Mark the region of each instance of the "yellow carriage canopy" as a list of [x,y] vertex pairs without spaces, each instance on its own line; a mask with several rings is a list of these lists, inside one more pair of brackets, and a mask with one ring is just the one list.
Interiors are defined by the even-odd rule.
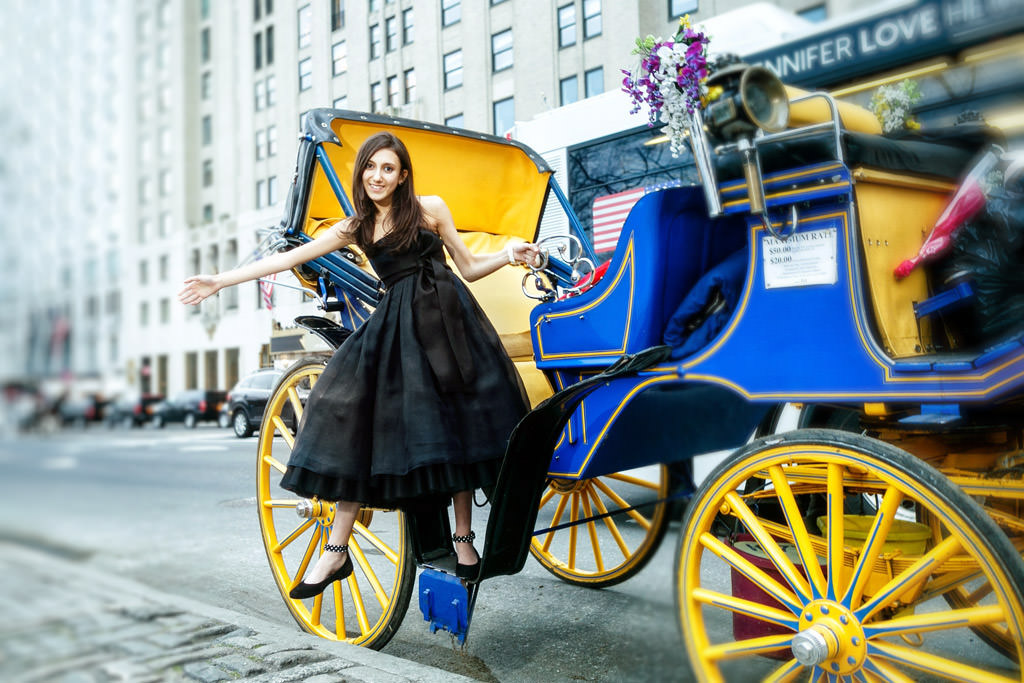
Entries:
[[352,173],[358,148],[370,135],[386,130],[400,138],[408,148],[413,166],[416,194],[441,196],[450,208],[459,231],[480,232],[532,241],[536,236],[546,196],[548,179],[552,171],[541,157],[524,145],[504,138],[433,124],[345,110],[314,109],[303,118],[302,138],[310,149],[300,150],[299,165],[284,219],[289,232],[301,231],[312,236],[321,221],[346,215],[328,176],[317,160],[325,155],[347,197],[351,198]]

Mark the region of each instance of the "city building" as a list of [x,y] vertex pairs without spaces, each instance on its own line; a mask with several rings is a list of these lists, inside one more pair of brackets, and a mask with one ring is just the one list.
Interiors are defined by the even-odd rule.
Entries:
[[[187,388],[230,388],[237,379],[272,361],[269,343],[275,328],[286,327],[297,312],[316,312],[296,291],[250,283],[225,291],[195,309],[179,305],[175,296],[183,279],[194,272],[224,271],[253,254],[264,231],[277,225],[294,168],[294,141],[303,112],[323,106],[380,112],[498,134],[545,111],[618,88],[637,35],[671,35],[686,12],[696,21],[745,5],[739,0],[642,0],[627,3],[608,0],[186,0],[73,2],[6,2],[4,23],[17,39],[4,43],[6,62],[19,65],[10,77],[21,93],[0,123],[8,147],[3,172],[18,182],[5,184],[4,193],[17,195],[17,209],[2,225],[3,236],[14,241],[30,230],[32,248],[2,258],[18,276],[0,287],[0,339],[11,352],[0,367],[0,377],[101,377],[104,391],[172,393]],[[776,4],[816,21],[847,10],[853,3],[788,0]],[[57,126],[43,111],[62,112]]]

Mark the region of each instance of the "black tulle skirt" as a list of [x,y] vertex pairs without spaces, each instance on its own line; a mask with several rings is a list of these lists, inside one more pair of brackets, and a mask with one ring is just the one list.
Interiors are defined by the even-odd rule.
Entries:
[[[332,358],[309,395],[288,466],[280,485],[296,494],[331,501],[357,501],[367,506],[402,507],[403,503],[448,497],[455,492],[489,487],[494,483],[511,431],[528,410],[526,394],[513,363],[508,359],[496,332],[464,284],[443,265],[434,272],[452,279],[455,289],[446,315],[460,315],[465,338],[459,349],[470,355],[471,381],[453,390],[440,381],[420,337],[435,333],[416,320],[417,308],[425,305],[416,288],[422,287],[420,270],[402,276],[390,286],[372,316],[344,342]],[[438,258],[440,247],[436,236],[425,233],[422,240],[430,253],[419,258]],[[372,260],[378,273],[392,266],[386,254]]]

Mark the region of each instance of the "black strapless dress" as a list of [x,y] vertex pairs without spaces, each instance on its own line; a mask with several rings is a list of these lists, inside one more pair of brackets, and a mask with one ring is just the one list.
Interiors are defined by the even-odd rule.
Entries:
[[387,290],[373,314],[335,353],[307,399],[296,442],[280,486],[299,495],[331,501],[346,500],[379,507],[402,507],[405,502],[445,498],[458,491],[489,487],[493,484],[512,429],[530,408],[523,385],[494,328],[462,281],[446,266],[441,239],[431,231],[421,230],[413,246],[400,252],[389,250],[386,237],[366,252]]

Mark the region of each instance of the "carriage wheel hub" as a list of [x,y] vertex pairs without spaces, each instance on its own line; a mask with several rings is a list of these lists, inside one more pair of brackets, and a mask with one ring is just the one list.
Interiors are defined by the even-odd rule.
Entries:
[[333,521],[334,503],[328,503],[315,499],[305,499],[300,501],[296,506],[296,513],[300,518],[307,519],[317,519],[329,525]]
[[859,670],[866,656],[866,640],[860,624],[849,609],[838,603],[828,600],[818,600],[806,604],[800,618],[800,631],[794,636],[791,647],[793,655],[803,666],[819,666],[827,672],[843,675]]

